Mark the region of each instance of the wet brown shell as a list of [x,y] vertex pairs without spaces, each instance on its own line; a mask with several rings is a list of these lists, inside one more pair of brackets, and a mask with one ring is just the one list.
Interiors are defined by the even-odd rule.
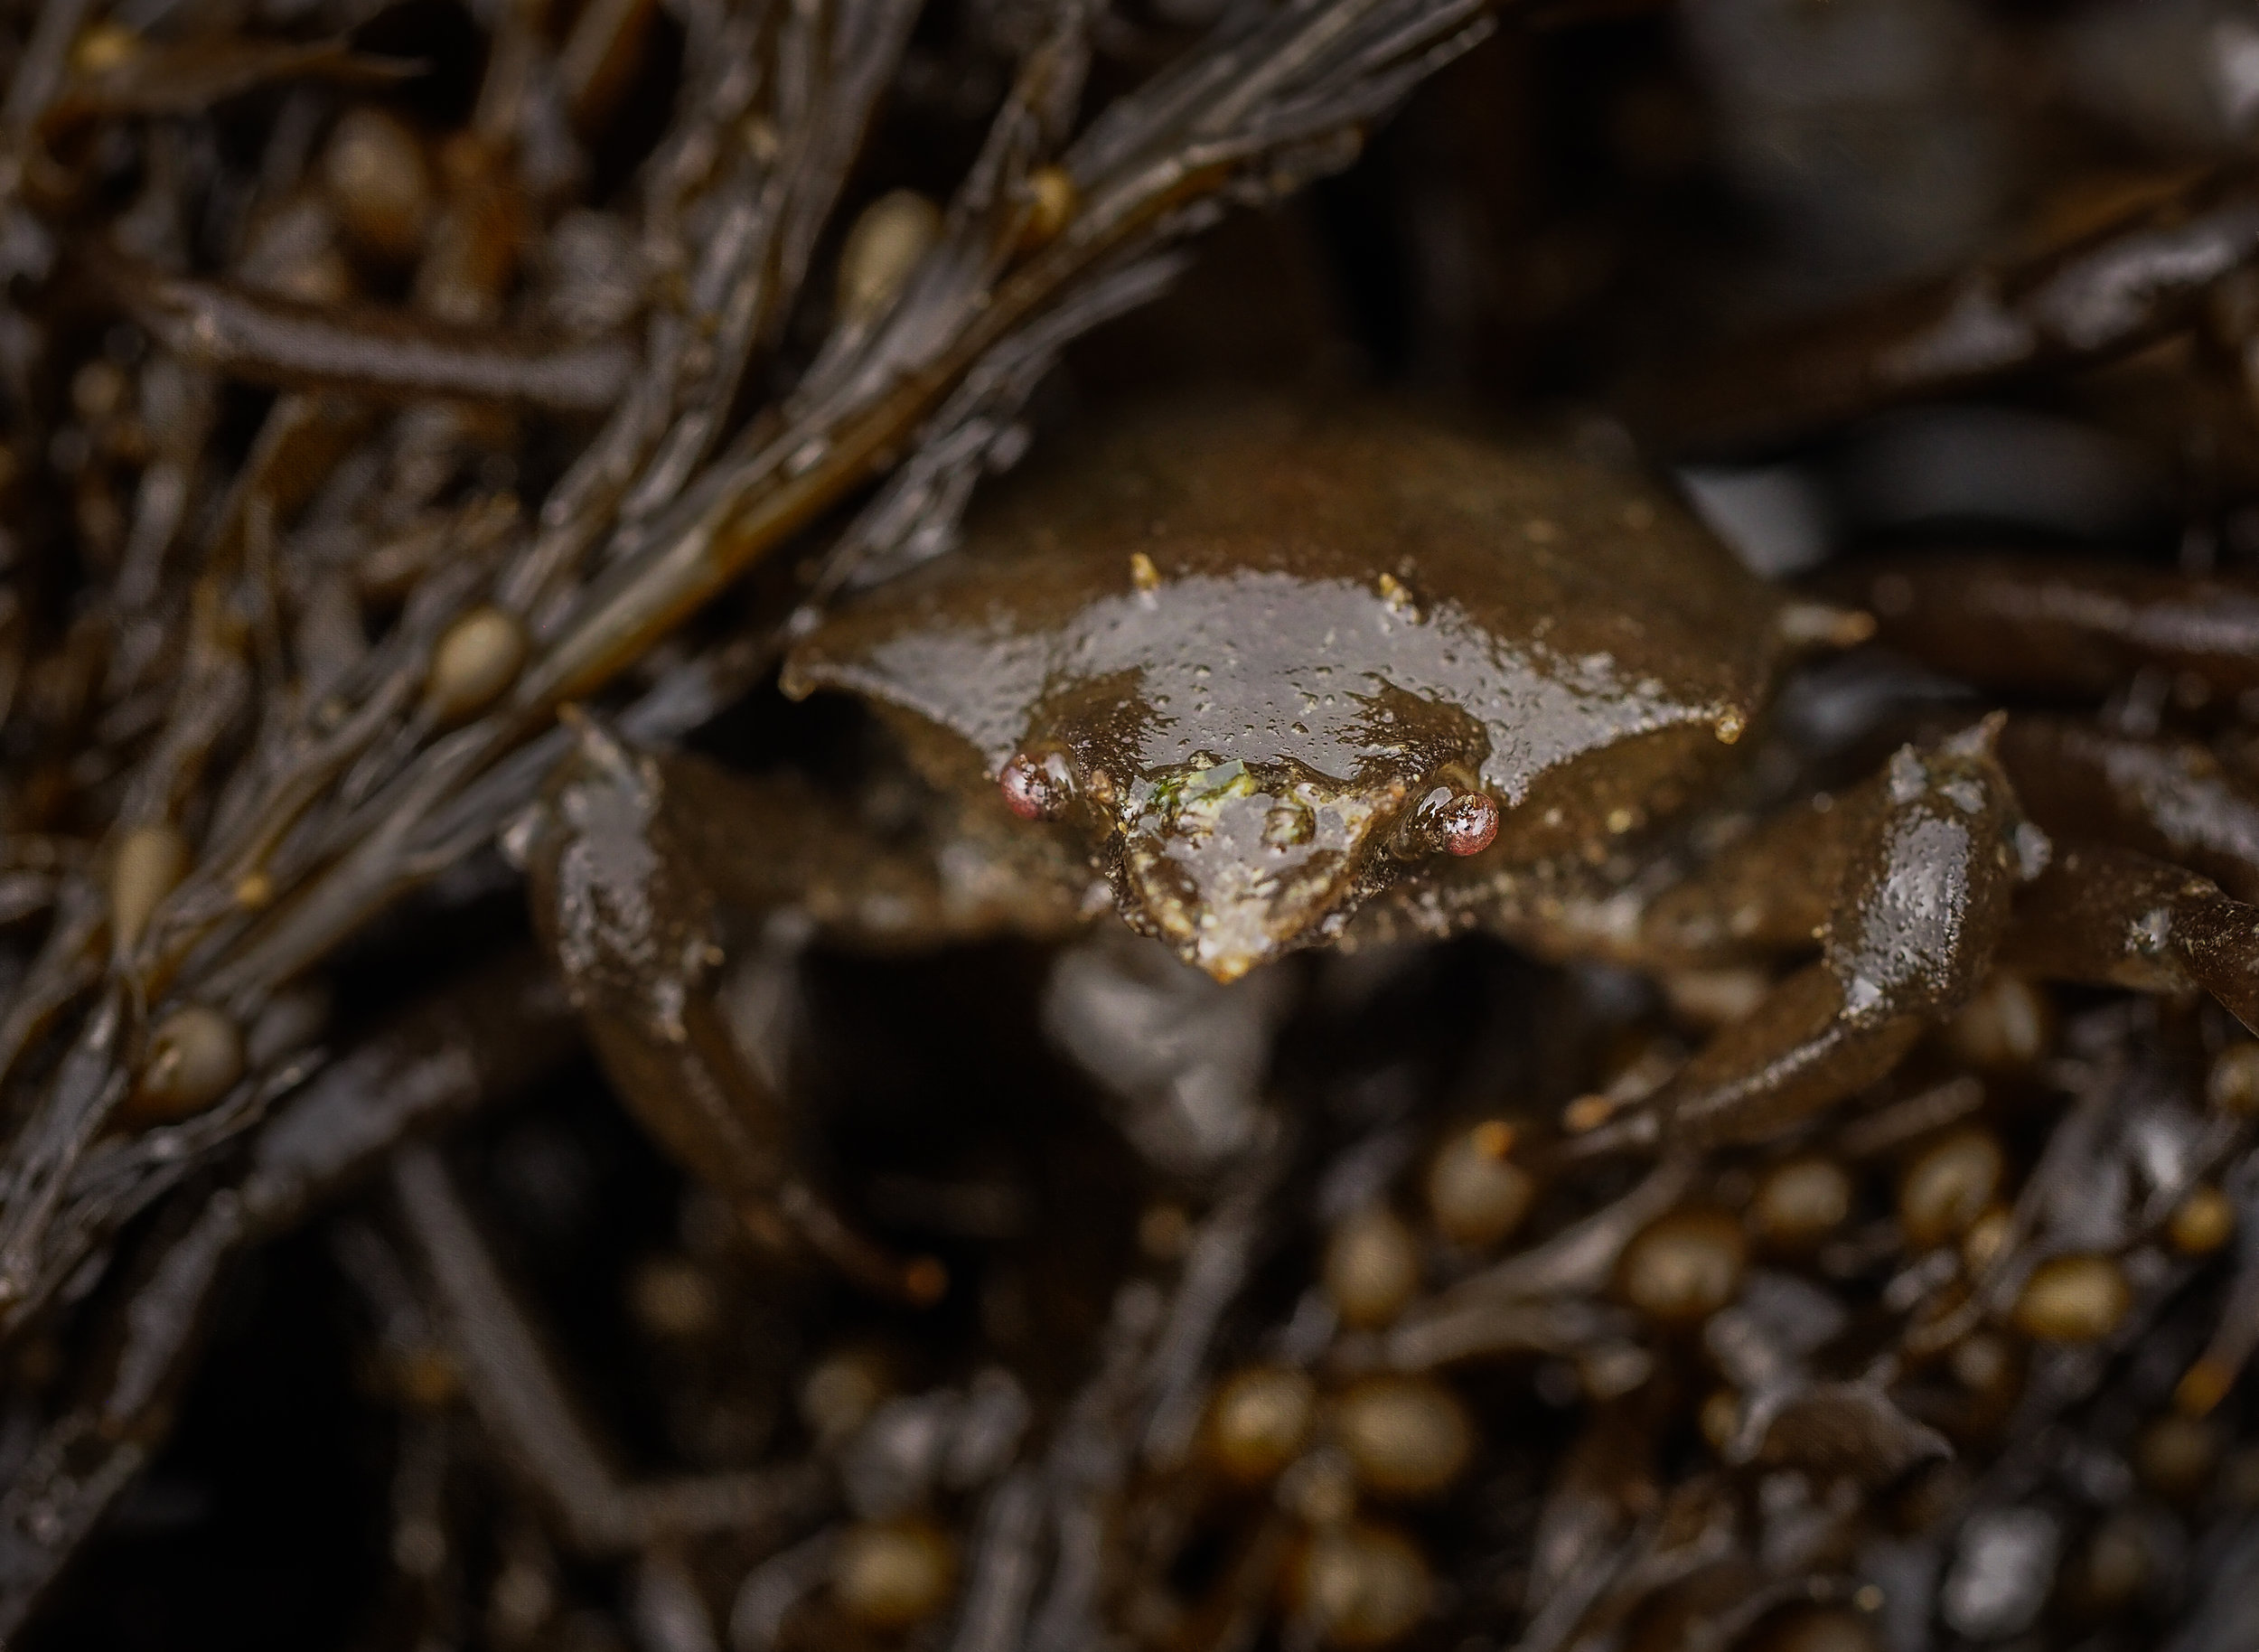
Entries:
[[1195,759],[1290,764],[1338,781],[1406,772],[1439,748],[1463,757],[1507,810],[1498,840],[1511,856],[1571,842],[1615,809],[1651,812],[1677,802],[1759,710],[1786,648],[1775,623],[1780,602],[1667,494],[1555,445],[1494,441],[1388,407],[1308,409],[1280,402],[1220,402],[1131,417],[1042,464],[975,512],[961,551],[845,607],[792,651],[783,679],[789,693],[844,689],[895,708],[968,742],[991,776],[1022,746],[1053,741],[1127,783]]

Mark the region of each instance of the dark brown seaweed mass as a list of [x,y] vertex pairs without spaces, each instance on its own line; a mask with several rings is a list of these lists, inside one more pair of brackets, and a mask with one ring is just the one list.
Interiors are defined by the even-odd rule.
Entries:
[[476,7],[448,0],[0,0],[0,1642],[10,1647],[513,1652],[2248,1652],[2259,1636],[2259,247],[2250,33],[2236,5],[2127,0],[615,0]]

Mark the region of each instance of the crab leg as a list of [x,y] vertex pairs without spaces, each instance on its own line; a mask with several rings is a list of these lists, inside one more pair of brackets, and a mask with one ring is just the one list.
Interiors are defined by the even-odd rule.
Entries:
[[721,958],[713,889],[682,841],[661,765],[585,722],[579,750],[564,765],[533,845],[529,884],[538,925],[607,1073],[631,1110],[677,1161],[730,1197],[754,1235],[774,1244],[793,1237],[870,1290],[920,1303],[936,1300],[947,1278],[932,1258],[898,1259],[861,1235],[791,1170],[786,1112],[739,1048],[710,980]]
[[2223,699],[2259,687],[2259,587],[2248,582],[2054,558],[1995,554],[1894,558],[1862,564],[1831,587],[1831,595],[1859,603],[1878,621],[1877,641],[1973,684],[1992,690],[2101,696],[2122,689],[2144,666],[2170,675],[2178,692]]
[[1725,1029],[1657,1094],[1643,1121],[1645,1130],[1700,1142],[1763,1140],[1889,1073],[1926,1026],[1952,1013],[1980,984],[2008,919],[2010,896],[2018,875],[2018,814],[2012,791],[1992,754],[2000,723],[1990,720],[1930,751],[1902,748],[1877,785],[1849,796],[1826,817],[1839,843],[1842,874],[1819,960],[1779,983],[1747,1018]]
[[[1668,1135],[1701,1142],[1760,1140],[1884,1076],[1927,1028],[1965,1002],[1995,960],[2029,976],[2161,991],[2207,990],[2248,1027],[2259,1028],[2259,914],[2196,873],[2115,847],[2082,843],[2058,846],[2042,871],[2041,837],[2021,823],[2020,801],[1998,756],[2006,719],[1998,717],[1926,756],[1903,749],[1879,784],[1842,798],[1825,815],[1795,817],[1751,841],[1768,861],[1783,839],[1798,842],[1814,878],[1777,881],[1822,887],[1840,867],[1838,904],[1822,929],[1823,957],[1777,984],[1748,1016],[1722,1030],[1640,1112],[1616,1121],[1587,1140],[1588,1150]],[[1808,916],[1808,896],[1791,887],[1767,894],[1747,874],[1755,861],[1729,852],[1714,870],[1658,902],[1645,922],[1671,957],[1731,930],[1738,941],[1784,943]],[[2130,835],[2167,831],[2170,811],[2128,809]],[[2163,748],[2142,746],[2134,752],[2153,772]]]
[[[1692,875],[1656,896],[1641,911],[1629,960],[1643,967],[1715,967],[1806,952],[1831,919],[1837,893],[1862,831],[1846,823],[1869,820],[1882,796],[1879,778],[1844,796],[1821,794],[1767,818],[1703,862]],[[1782,878],[1782,866],[1801,868],[1800,877]]]
[[790,905],[805,913],[831,943],[876,954],[1009,936],[1060,940],[1081,931],[1093,912],[1109,908],[1102,883],[1063,838],[1009,817],[989,786],[962,798],[927,794],[914,833],[899,838],[878,831],[848,807],[792,775],[747,777],[690,756],[652,754],[674,838],[722,906],[755,914]]
[[2259,799],[2207,747],[2192,741],[2143,740],[2066,719],[2019,716],[2009,720],[1998,754],[2029,818],[2053,836],[2094,838],[2203,873],[2239,900],[2259,899]]
[[1643,421],[1678,449],[1721,453],[1778,443],[1895,403],[1961,392],[2036,373],[2095,365],[2197,323],[2209,290],[2259,251],[2259,198],[2250,169],[2238,165],[2140,202],[2091,232],[2034,255],[2000,259],[1835,311],[1767,339],[1737,341],[1720,359],[1648,388]]
[[2020,900],[2001,950],[2002,962],[2037,977],[2161,991],[2207,990],[2245,1026],[2259,1031],[2259,909],[2230,898],[2206,878],[2123,849],[2089,843],[2064,847]]

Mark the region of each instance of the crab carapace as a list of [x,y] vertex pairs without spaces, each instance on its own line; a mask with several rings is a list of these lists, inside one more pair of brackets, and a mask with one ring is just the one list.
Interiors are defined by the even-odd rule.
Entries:
[[1453,859],[1485,868],[1548,862],[1676,812],[1710,787],[1795,648],[1832,615],[1790,602],[1749,575],[1672,499],[1636,477],[1549,446],[1504,446],[1386,407],[1317,418],[1270,403],[1176,409],[1120,426],[1006,494],[977,521],[964,551],[848,607],[797,646],[784,671],[788,693],[845,689],[889,712],[932,776],[946,785],[984,770],[1022,818],[1059,821],[1088,838],[1126,919],[1222,979],[1298,948],[1338,937],[1361,904],[1383,888],[1422,881]]

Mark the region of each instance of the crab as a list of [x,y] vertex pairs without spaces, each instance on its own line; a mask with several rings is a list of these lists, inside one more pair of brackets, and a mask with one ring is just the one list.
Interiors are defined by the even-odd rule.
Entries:
[[[1551,959],[1595,958],[1646,970],[1786,964],[1758,1001],[1593,1140],[1704,1144],[1768,1138],[1888,1074],[1925,1030],[1967,1003],[1997,961],[2031,976],[2212,994],[2259,1028],[2259,915],[2196,872],[2143,852],[2245,804],[2151,741],[2147,768],[2063,763],[2060,727],[1995,713],[1897,752],[1871,779],[1764,812],[1748,761],[1782,680],[1802,659],[1864,640],[1873,619],[1760,581],[1663,488],[1558,445],[1504,443],[1391,404],[1310,412],[1277,401],[1167,406],[1106,428],[977,512],[962,550],[848,603],[801,637],[782,671],[787,695],[854,694],[895,728],[914,778],[885,772],[861,801],[627,746],[592,723],[526,838],[537,915],[607,1066],[665,1144],[765,1222],[913,1296],[937,1287],[855,1238],[789,1170],[775,1101],[711,999],[727,908],[771,914],[846,946],[900,951],[1002,934],[1059,939],[1113,910],[1220,981],[1233,981],[1299,949],[1485,929]],[[2013,643],[2015,568],[1925,574],[1986,592]],[[2022,620],[2033,661],[2073,660],[2057,601]],[[2011,771],[2052,775],[2036,819]],[[2090,577],[2057,569],[2023,577],[2028,595]],[[2121,610],[2184,598],[2164,587],[2122,596]]]

